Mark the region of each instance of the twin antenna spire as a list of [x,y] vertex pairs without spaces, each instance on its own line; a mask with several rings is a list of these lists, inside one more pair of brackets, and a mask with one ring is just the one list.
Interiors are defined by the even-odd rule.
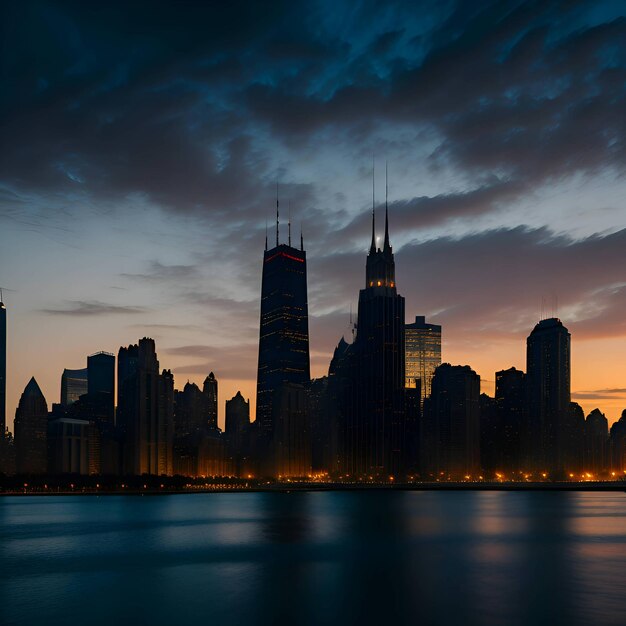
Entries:
[[[276,186],[276,246],[280,245],[279,244],[279,184],[277,181]],[[288,204],[288,244],[291,248],[291,203],[289,199]],[[268,230],[267,219],[266,222],[266,226],[265,249],[266,251],[268,248]],[[300,241],[301,249],[303,252],[303,237],[302,224],[301,226]]]
[[[372,176],[372,237],[370,249],[370,254],[374,254],[376,250],[375,223],[375,158],[373,155]],[[388,218],[388,163],[385,161],[385,227],[384,250],[388,250],[391,248],[389,239]]]

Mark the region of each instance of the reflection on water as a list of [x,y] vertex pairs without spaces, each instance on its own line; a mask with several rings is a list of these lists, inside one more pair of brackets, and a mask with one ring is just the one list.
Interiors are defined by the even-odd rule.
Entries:
[[371,492],[201,494],[145,497],[25,497],[0,499],[0,615],[2,624],[205,624],[355,624],[624,624],[626,606],[626,494],[500,492]]

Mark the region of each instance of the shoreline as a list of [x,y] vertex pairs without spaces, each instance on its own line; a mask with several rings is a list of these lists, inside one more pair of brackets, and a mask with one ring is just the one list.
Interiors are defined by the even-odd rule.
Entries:
[[0,491],[0,496],[137,496],[180,495],[216,493],[273,493],[310,492],[415,491],[510,491],[515,492],[524,491],[591,492],[626,492],[626,483],[622,481],[606,481],[608,482],[559,483],[425,483],[387,484],[382,483],[360,484],[328,483],[286,483],[248,486],[232,485],[201,486],[184,488],[165,488],[125,489],[113,488],[48,489]]

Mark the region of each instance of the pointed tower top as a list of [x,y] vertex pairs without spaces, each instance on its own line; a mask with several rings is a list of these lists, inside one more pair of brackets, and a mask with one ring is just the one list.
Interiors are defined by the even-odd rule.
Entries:
[[388,217],[388,167],[386,161],[385,174],[385,180],[386,184],[385,189],[385,229],[384,250],[390,250],[391,246],[389,240]]
[[278,185],[278,181],[276,184],[276,246],[280,245],[279,244],[279,204]]
[[375,228],[375,158],[373,155],[372,178],[372,236],[370,250],[370,254],[374,254],[376,251]]
[[44,396],[36,380],[33,375],[30,380],[26,386],[24,390],[23,395],[28,396]]

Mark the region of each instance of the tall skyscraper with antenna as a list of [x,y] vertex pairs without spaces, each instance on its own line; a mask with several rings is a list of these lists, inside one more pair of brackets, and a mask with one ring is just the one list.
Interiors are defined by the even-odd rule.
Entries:
[[397,291],[395,277],[395,262],[389,236],[387,193],[386,189],[384,242],[382,249],[376,247],[374,186],[373,184],[372,235],[370,248],[366,263],[365,289],[360,289],[356,335],[351,351],[353,377],[349,403],[345,410],[346,429],[345,450],[346,472],[352,475],[392,475],[403,471],[407,464],[406,453],[407,418],[405,404],[405,300]]
[[288,385],[305,386],[310,380],[306,255],[301,234],[300,249],[291,246],[290,225],[287,244],[279,242],[279,205],[277,196],[276,213],[276,237],[275,246],[268,250],[267,236],[263,260],[261,295],[256,417],[261,437],[271,441],[279,417],[279,396]]

